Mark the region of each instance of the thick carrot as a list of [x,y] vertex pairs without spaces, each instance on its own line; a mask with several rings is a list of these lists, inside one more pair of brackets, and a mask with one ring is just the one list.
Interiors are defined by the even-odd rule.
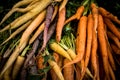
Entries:
[[87,41],[86,45],[87,43],[86,47],[85,58],[85,66],[83,67],[85,67],[82,74],[81,79],[82,79],[85,74],[87,66],[88,66],[89,61],[91,52],[92,42],[93,38],[92,40],[93,27],[94,23],[93,20],[92,16],[93,17],[90,13],[88,16],[88,20],[87,24],[88,22],[87,27]]
[[[43,31],[45,26],[45,22],[43,22],[36,31],[35,33],[29,41],[29,44],[33,43],[33,41],[38,37],[36,36],[40,36],[38,35]],[[58,10],[58,6],[55,6],[54,12],[52,16],[52,21],[53,21],[56,15]]]
[[27,28],[24,32],[21,38],[19,46],[20,45],[21,45],[25,42],[28,37],[29,39],[29,37],[31,34],[39,25],[43,20],[45,16],[46,12],[46,10],[45,10],[41,12],[33,21],[29,26],[28,28],[27,26]]
[[0,77],[2,77],[2,76],[7,69],[13,64],[17,57],[25,47],[27,45],[27,41],[29,40],[27,40],[20,46],[21,45],[16,46],[15,51],[13,51],[13,52],[4,66],[1,72],[0,73]]
[[82,15],[84,10],[84,6],[80,6],[77,10],[75,14],[74,15],[70,17],[66,20],[65,21],[64,25],[70,22],[71,21],[76,19],[79,20],[81,16]]
[[55,61],[49,59],[48,62],[53,69],[60,80],[65,80],[60,69],[60,68]]
[[9,28],[12,29],[19,27],[21,25],[34,17],[45,9],[51,2],[51,0],[41,0],[37,6],[25,14],[21,16],[16,19],[11,23],[6,26],[1,30],[0,31],[1,32],[2,32],[9,29]]
[[105,34],[104,25],[103,19],[101,15],[99,15],[98,22],[98,38],[100,46],[102,59],[103,59],[103,64],[105,72],[105,74],[107,78],[108,79],[109,79],[109,75],[108,62],[108,58],[107,49],[107,45],[105,37],[105,36],[104,32]]
[[112,43],[113,44],[110,44],[112,49],[116,55],[117,54],[120,55],[120,50],[116,45]]
[[114,15],[108,11],[104,8],[102,7],[97,8],[99,9],[99,11],[101,14],[102,15],[105,17],[106,17],[115,22],[119,24],[120,24],[120,20],[117,18],[118,17]]
[[62,32],[64,25],[65,18],[66,14],[66,8],[64,7],[65,8],[61,8],[63,9],[59,11],[59,15],[56,28],[56,41],[59,42],[61,40]]
[[[74,69],[73,65],[69,65],[69,66],[64,67],[63,71],[63,75],[65,79],[66,80],[74,80]],[[63,63],[64,65],[68,63],[69,62],[71,62],[67,59],[64,59]],[[69,76],[68,77],[68,75],[69,75]]]
[[78,62],[82,60],[85,53],[86,37],[86,33],[87,21],[87,17],[86,16],[82,16],[80,19],[79,23],[78,24],[77,34],[76,43],[76,52],[77,54],[75,58],[70,62],[63,66],[65,66],[70,65]]
[[51,49],[61,55],[70,60],[71,60],[71,58],[67,52],[58,44],[56,42],[52,42],[49,44],[50,48]]
[[112,32],[108,31],[107,30],[107,34],[108,38],[109,38],[114,41],[114,42],[119,49],[120,47],[120,43],[118,37],[115,36]]
[[120,32],[110,19],[106,18],[104,18],[104,21],[108,28],[108,30],[109,28],[111,32],[120,39]]
[[42,55],[39,55],[36,59],[37,64],[37,68],[40,69],[41,69],[45,68],[44,61],[44,59]]
[[23,64],[25,59],[26,58],[22,56],[18,56],[15,62],[12,72],[12,80],[16,80],[17,74],[18,76],[19,71]]
[[5,41],[0,44],[0,46],[4,44],[14,37],[26,28],[27,28],[32,21],[33,20],[31,20],[27,22],[19,28],[8,37]]

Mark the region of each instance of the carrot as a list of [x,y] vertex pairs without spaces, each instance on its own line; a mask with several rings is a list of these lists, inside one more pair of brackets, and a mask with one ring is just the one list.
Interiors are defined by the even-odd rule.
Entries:
[[59,12],[64,8],[65,8],[66,4],[67,4],[68,0],[63,0],[61,4],[60,3]]
[[108,28],[108,30],[109,28],[111,32],[120,39],[120,32],[115,25],[114,25],[110,19],[106,18],[104,18],[104,21]]
[[7,42],[18,34],[26,28],[27,28],[27,26],[33,21],[31,20],[27,22],[19,28],[8,37],[5,41],[0,44],[0,46],[1,46]]
[[105,31],[104,28],[104,24],[103,19],[101,15],[99,15],[98,22],[98,38],[100,46],[102,59],[103,59],[103,64],[105,72],[105,74],[107,78],[108,79],[109,79],[109,75],[108,62],[108,58],[107,49],[107,45],[104,32]]
[[109,71],[111,79],[112,80],[116,80],[116,78],[111,66],[110,65],[109,63],[108,67],[109,65]]
[[51,49],[61,55],[70,60],[71,60],[71,58],[67,52],[58,44],[56,42],[52,42],[49,44],[50,48]]
[[77,34],[76,43],[76,52],[77,54],[75,58],[70,62],[63,66],[65,66],[70,65],[78,62],[82,60],[85,53],[86,37],[86,33],[87,21],[87,17],[86,16],[82,16],[80,19],[79,23],[78,24]]
[[0,31],[1,32],[2,32],[9,29],[9,28],[12,29],[19,27],[21,25],[34,17],[45,9],[51,2],[51,0],[41,0],[37,6],[25,14],[21,16],[16,19],[11,23],[6,26],[1,30]]
[[11,8],[16,8],[21,6],[26,5],[32,2],[34,0],[23,0],[18,2]]
[[3,79],[6,80],[12,80],[11,75],[10,75],[12,70],[12,66],[10,66],[5,72],[3,76]]
[[66,20],[65,21],[64,25],[70,22],[71,21],[76,19],[79,20],[81,16],[82,15],[84,10],[84,6],[80,6],[80,8],[79,6],[75,14],[70,17]]
[[103,7],[99,7],[98,9],[101,14],[102,15],[107,18],[108,18],[113,21],[119,24],[120,24],[120,20],[117,18],[118,17],[114,15],[108,11],[104,8]]
[[52,20],[53,11],[54,11],[53,5],[49,5],[47,9],[45,20],[45,26],[43,34],[43,44],[41,50],[40,48],[40,52],[45,49],[47,42],[48,30],[49,27]]
[[29,48],[29,46],[27,46],[23,51],[21,55],[18,56],[14,64],[12,72],[12,80],[16,80],[16,78],[25,60],[25,55],[27,51]]
[[53,69],[60,80],[64,80],[64,78],[60,69],[60,68],[55,61],[49,59],[48,62],[49,64]]
[[120,47],[120,43],[118,37],[115,36],[112,32],[108,31],[107,30],[107,34],[108,38],[110,38],[113,42],[114,40],[114,42],[119,49]]
[[21,45],[16,46],[15,50],[13,52],[4,66],[1,72],[0,73],[0,77],[2,77],[2,76],[7,69],[13,64],[20,52],[24,49],[27,44],[27,40],[20,46]]
[[21,38],[19,46],[20,44],[21,46],[23,42],[24,43],[26,40],[27,39],[28,39],[30,35],[38,26],[43,20],[45,16],[46,12],[46,10],[45,10],[41,12],[34,20],[29,26],[28,28],[27,26],[27,28],[24,32]]
[[111,47],[115,54],[116,54],[120,55],[120,50],[116,45],[112,43],[111,46]]
[[58,43],[61,39],[62,34],[62,30],[64,26],[64,24],[66,13],[66,8],[62,8],[59,12],[59,15],[57,23],[56,32],[56,40]]
[[[65,79],[66,80],[74,80],[74,69],[73,65],[69,65],[69,66],[64,67],[63,71],[63,75]],[[64,63],[64,65],[68,63],[69,62],[71,62],[67,59],[64,59],[63,65]],[[68,77],[68,75],[69,75],[69,76]]]
[[19,12],[24,13],[29,11],[38,5],[38,3],[35,4],[29,7],[23,8],[15,8],[9,11],[3,18],[0,24],[1,24],[5,21],[15,12]]
[[89,14],[88,16],[88,20],[87,24],[88,22],[87,27],[87,41],[86,45],[87,43],[86,47],[85,58],[85,66],[83,67],[85,67],[82,74],[81,79],[82,79],[85,74],[86,70],[87,67],[89,62],[91,51],[92,42],[92,38],[93,26],[94,24],[93,19],[91,14]]
[[[33,43],[33,42],[37,37],[44,29],[45,25],[45,22],[43,22],[36,31],[32,37],[29,41],[29,44]],[[53,21],[56,15],[58,10],[58,6],[55,6],[54,12],[52,16],[52,21]]]

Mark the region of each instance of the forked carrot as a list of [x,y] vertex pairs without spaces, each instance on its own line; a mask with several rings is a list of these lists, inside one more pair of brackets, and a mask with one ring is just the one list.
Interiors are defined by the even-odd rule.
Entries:
[[76,19],[79,20],[82,15],[84,10],[84,6],[80,6],[77,10],[75,14],[74,15],[70,17],[66,20],[65,21],[64,25],[70,22],[71,21]]
[[106,18],[104,18],[104,21],[108,28],[108,30],[109,28],[111,32],[120,39],[120,32],[110,19]]
[[56,40],[58,43],[61,39],[62,34],[62,30],[64,26],[64,24],[66,13],[66,8],[64,6],[64,9],[63,7],[61,11],[59,11],[59,15],[57,23],[56,32]]
[[105,31],[104,28],[104,24],[102,16],[99,14],[98,21],[98,30],[97,28],[98,32],[98,38],[100,46],[102,59],[103,59],[103,65],[105,72],[106,78],[109,79],[109,69],[108,66],[109,68],[108,63],[108,58],[107,49],[107,45],[105,37],[105,33],[104,35]]
[[86,16],[82,16],[79,21],[78,26],[77,32],[76,45],[76,54],[77,54],[75,58],[70,62],[63,66],[65,67],[65,66],[73,64],[78,62],[82,60],[84,55],[85,55],[85,51],[86,41],[86,35],[87,21],[87,17]]
[[102,7],[97,8],[99,9],[99,11],[101,14],[102,15],[105,17],[106,17],[115,22],[119,24],[120,24],[120,20],[117,18],[118,17],[114,15],[108,11],[104,8]]

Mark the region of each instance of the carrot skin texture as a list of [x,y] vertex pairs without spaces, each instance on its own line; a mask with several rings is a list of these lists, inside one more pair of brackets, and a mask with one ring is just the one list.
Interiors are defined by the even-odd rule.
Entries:
[[105,23],[112,33],[120,39],[120,32],[117,28],[112,22],[110,19],[106,18],[104,18],[104,21]]
[[104,28],[104,24],[103,19],[101,15],[99,15],[98,22],[98,38],[100,45],[101,51],[101,55],[103,59],[103,65],[105,72],[106,78],[109,79],[109,75],[108,62],[108,58],[107,49],[107,45],[105,37],[105,36],[104,32],[105,34],[104,30],[105,32]]
[[[73,64],[78,62],[82,60],[85,53],[86,37],[86,33],[87,21],[87,17],[86,16],[82,16],[80,19],[79,23],[78,24],[77,34],[76,43],[76,51],[77,55],[76,55],[75,59],[74,59],[70,62],[65,65],[64,64],[64,68],[65,66]],[[82,45],[82,46],[81,47],[81,45]]]
[[56,32],[56,40],[58,43],[61,39],[62,34],[62,30],[64,26],[64,24],[66,13],[66,8],[62,8],[60,12],[59,10],[59,15],[57,23]]

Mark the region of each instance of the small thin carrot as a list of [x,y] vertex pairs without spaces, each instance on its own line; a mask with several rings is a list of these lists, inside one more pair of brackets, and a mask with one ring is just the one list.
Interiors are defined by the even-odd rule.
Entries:
[[104,8],[102,7],[97,8],[99,9],[99,11],[101,14],[102,15],[105,17],[106,17],[115,22],[119,24],[120,24],[120,20],[117,18],[118,17],[114,15],[108,11]]
[[120,48],[120,43],[118,37],[115,36],[112,32],[108,31],[107,30],[107,34],[108,38],[109,38],[114,41],[114,43],[118,46],[116,47]]
[[[63,71],[63,75],[65,79],[66,80],[74,80],[74,69],[73,65],[69,65],[69,66],[64,67]],[[71,62],[67,59],[64,59],[63,63],[64,65],[68,63],[69,62]],[[69,75],[69,76],[68,77],[68,75]]]
[[116,45],[112,43],[113,44],[110,44],[112,49],[116,55],[117,54],[120,55],[120,50]]
[[85,53],[86,39],[86,33],[87,21],[87,17],[86,16],[82,16],[79,21],[78,26],[77,32],[76,45],[76,54],[77,54],[75,58],[70,62],[63,66],[65,66],[70,65],[78,62],[82,60]]
[[56,40],[58,43],[61,39],[62,34],[62,30],[64,26],[64,24],[66,13],[66,8],[64,6],[64,9],[63,7],[61,11],[59,11],[59,15],[57,23],[56,32]]
[[109,28],[111,32],[120,39],[120,32],[110,19],[106,18],[104,18],[104,21],[108,28],[108,30]]
[[84,6],[80,6],[77,10],[75,14],[70,17],[66,20],[65,21],[64,25],[70,22],[71,21],[76,19],[79,20],[82,15],[84,10]]
[[105,72],[105,74],[107,78],[108,79],[109,79],[109,75],[108,62],[108,58],[107,49],[107,45],[104,32],[105,31],[104,28],[104,24],[102,16],[99,14],[98,23],[98,38],[101,50],[101,55],[103,60],[103,64]]

